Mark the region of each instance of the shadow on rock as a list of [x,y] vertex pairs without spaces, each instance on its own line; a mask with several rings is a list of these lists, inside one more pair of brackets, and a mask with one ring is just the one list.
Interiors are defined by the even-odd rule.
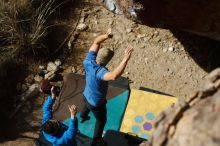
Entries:
[[209,72],[217,68],[218,67],[220,67],[220,42],[203,37],[187,33],[188,32],[179,32],[171,30],[176,38],[181,42],[185,49],[195,62],[202,68],[207,72]]

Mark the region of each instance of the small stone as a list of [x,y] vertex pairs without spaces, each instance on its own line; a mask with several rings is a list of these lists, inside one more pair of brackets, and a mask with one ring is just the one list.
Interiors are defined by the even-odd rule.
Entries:
[[54,73],[52,72],[48,72],[45,76],[46,79],[46,75],[48,77],[52,75]]
[[93,36],[96,37],[99,35],[97,33],[93,33]]
[[56,66],[60,66],[61,64],[61,60],[60,59],[56,59],[54,63],[55,63]]
[[154,34],[155,38],[156,37],[159,35],[159,31],[155,31]]
[[71,71],[74,73],[76,73],[76,70],[74,66],[71,68]]
[[126,33],[129,33],[133,31],[131,30],[133,29],[129,28],[125,30],[128,32]]
[[168,36],[171,38],[172,36],[173,38],[173,34],[171,32]]
[[71,40],[70,42],[69,40],[67,45],[69,50],[73,49],[72,48],[72,45]]
[[189,59],[187,56],[183,57],[187,60]]
[[108,10],[111,11],[115,11],[115,4],[111,1],[106,1],[106,3],[105,3]]
[[171,52],[175,51],[174,50],[174,48],[172,46],[167,49]]
[[34,78],[35,81],[37,82],[41,82],[43,79],[44,78],[38,75],[37,74]]
[[110,20],[109,25],[113,25],[114,21],[111,21]]
[[85,21],[85,17],[82,17],[79,22],[82,23],[86,22]]
[[161,39],[160,38],[156,38],[155,41],[157,42],[161,42]]
[[140,34],[136,36],[138,37],[136,38],[140,38],[138,39],[143,38],[145,37],[145,34]]
[[45,75],[45,79],[51,80],[56,76],[53,72],[49,72]]
[[163,52],[166,53],[167,51],[166,47],[165,49],[164,47]]
[[51,72],[52,70],[53,72],[57,71],[58,68],[57,65],[52,62],[49,62],[47,66],[47,71]]
[[86,24],[82,23],[80,23],[77,27],[78,30],[83,31],[87,29],[88,27]]
[[45,66],[41,65],[39,65],[39,69],[42,70],[46,69],[45,68]]
[[184,47],[181,47],[180,50],[183,51],[184,51]]
[[127,75],[130,73],[128,72],[124,73]]
[[188,76],[189,77],[191,77],[193,75],[189,73]]

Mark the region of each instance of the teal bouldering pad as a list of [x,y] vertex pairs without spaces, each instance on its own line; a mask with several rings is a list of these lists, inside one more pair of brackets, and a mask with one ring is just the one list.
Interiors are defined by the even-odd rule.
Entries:
[[[107,122],[105,126],[103,134],[108,130],[113,130],[118,131],[120,128],[121,123],[126,107],[129,95],[129,91],[127,90],[125,90],[125,91],[118,95],[108,100],[107,105]],[[91,111],[89,114],[90,118],[90,120],[84,122],[83,124],[79,123],[79,129],[80,133],[84,133],[83,134],[92,138],[93,136],[94,129],[96,120],[95,119],[95,118]],[[69,120],[71,119],[68,119],[64,121],[64,124],[69,125]],[[77,116],[79,118],[80,113],[78,113]]]
[[[78,108],[79,112],[78,117],[84,105],[83,95],[82,95],[85,85],[85,76],[80,75],[71,73],[72,74],[67,74],[64,78],[63,84],[59,97],[56,99],[55,104],[53,109],[54,113],[54,118],[58,120],[63,121],[68,127],[68,121],[70,117],[70,113],[68,107],[68,105],[75,104]],[[105,127],[105,131],[109,129],[114,130],[119,130],[121,123],[126,107],[129,95],[128,84],[128,80],[125,78],[120,78],[117,80],[109,83],[108,91],[107,93],[107,97],[106,97],[108,101],[107,104],[107,122]],[[79,123],[79,127],[80,133],[81,133],[92,138],[95,125],[95,119],[92,113],[90,113],[90,115],[91,119],[82,124]]]

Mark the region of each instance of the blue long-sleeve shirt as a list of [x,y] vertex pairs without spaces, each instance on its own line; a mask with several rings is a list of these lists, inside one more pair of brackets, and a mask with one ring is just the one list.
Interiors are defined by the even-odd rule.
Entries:
[[[76,118],[72,119],[68,128],[66,125],[62,124],[61,125],[62,132],[58,135],[51,135],[44,132],[43,133],[44,137],[55,146],[76,146],[75,137],[76,134],[78,129],[77,128],[77,120]],[[43,124],[49,120],[53,119],[52,108],[54,101],[51,96],[48,96],[48,97],[43,106],[43,113],[42,124]]]
[[97,64],[96,61],[97,53],[93,51],[89,51],[86,58],[83,62],[86,74],[86,83],[85,88],[83,94],[88,102],[90,104],[95,107],[101,106],[102,105],[106,103],[106,96],[108,88],[108,81],[104,81],[103,79],[105,74],[109,72],[106,68]]

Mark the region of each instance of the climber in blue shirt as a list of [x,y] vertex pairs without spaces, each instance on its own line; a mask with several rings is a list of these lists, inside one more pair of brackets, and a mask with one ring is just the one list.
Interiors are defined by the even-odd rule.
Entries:
[[82,123],[87,120],[89,120],[89,116],[88,115],[91,110],[96,119],[96,121],[93,139],[92,146],[101,146],[105,145],[105,143],[102,138],[102,135],[104,127],[106,123],[107,117],[106,102],[107,104],[106,96],[108,88],[108,81],[115,80],[119,77],[120,77],[123,72],[132,53],[133,49],[132,47],[128,47],[125,49],[124,56],[121,62],[113,71],[107,71],[109,70],[105,67],[111,59],[113,57],[114,53],[111,49],[107,48],[100,48],[101,43],[102,43],[107,39],[112,37],[111,29],[109,29],[106,34],[101,35],[96,38],[91,46],[87,55],[83,63],[85,69],[86,77],[86,83],[85,88],[83,92],[85,103],[85,104],[80,116],[81,118],[80,122]]
[[57,120],[55,119],[53,119],[52,108],[54,102],[56,97],[54,89],[54,87],[52,87],[51,90],[51,95],[49,96],[48,97],[43,106],[43,111],[42,126],[43,134],[46,139],[47,140],[55,146],[76,146],[76,143],[75,138],[78,128],[77,124],[76,112],[77,114],[77,109],[75,105],[68,106],[69,109],[71,114],[71,121],[69,127],[68,127]]

